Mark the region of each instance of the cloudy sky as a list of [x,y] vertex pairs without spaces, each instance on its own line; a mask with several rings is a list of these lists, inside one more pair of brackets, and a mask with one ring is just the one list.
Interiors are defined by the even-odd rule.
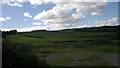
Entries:
[[77,28],[86,27],[101,26],[110,25],[110,26],[114,25],[118,25],[118,2],[109,2],[105,0],[102,0],[106,2],[91,2],[87,1],[85,2],[81,2],[77,0],[72,0],[68,2],[67,1],[63,1],[61,0],[60,2],[56,0],[57,1],[49,0],[2,0],[4,1],[0,1],[0,9],[1,7],[0,14],[0,24],[2,25],[0,28],[1,29],[6,31],[7,30],[16,29],[21,32],[22,31],[27,31],[43,29],[50,30],[56,30],[70,28]]

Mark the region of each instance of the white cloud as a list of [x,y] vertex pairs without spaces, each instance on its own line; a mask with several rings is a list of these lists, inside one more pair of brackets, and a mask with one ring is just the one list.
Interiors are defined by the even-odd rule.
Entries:
[[23,5],[19,3],[14,2],[16,3],[7,2],[7,5],[12,6],[24,7],[23,6]]
[[30,2],[30,4],[37,5],[39,5],[45,3],[51,2],[55,3],[62,2],[119,2],[119,0],[3,0],[1,1],[0,2],[0,3],[9,2],[20,2],[21,3],[26,2]]
[[38,22],[34,22],[33,25],[37,25],[38,26],[42,24]]
[[81,26],[76,27],[79,28],[90,27],[89,25],[85,25]]
[[[44,3],[52,2],[53,3],[57,5],[55,6],[50,10],[41,12],[42,13],[38,13],[35,17],[33,17],[34,20],[40,20],[45,24],[48,26],[50,26],[50,29],[61,29],[66,28],[72,26],[78,22],[80,20],[84,19],[86,14],[97,15],[102,15],[104,12],[104,10],[106,6],[108,1],[113,1],[111,0],[83,0],[85,1],[81,0],[4,0],[4,2],[20,2],[18,3],[28,2],[32,5],[40,5]],[[27,18],[32,18],[32,15],[29,15],[31,14],[27,12],[23,14],[25,15],[23,16],[29,17]],[[71,11],[72,9],[76,9],[76,13],[72,13]]]
[[34,17],[34,20],[41,20],[45,23],[43,24],[49,25],[54,27],[57,26],[58,28],[63,27],[65,27],[73,25],[75,21],[76,22],[78,20],[79,20],[79,18],[81,19],[85,16],[81,16],[81,18],[79,17],[78,19],[76,19],[72,16],[72,14],[70,10],[66,8],[66,9],[59,6],[54,6],[56,7],[52,7],[54,8],[49,11],[44,11],[41,13],[40,13]]
[[2,17],[0,17],[0,23],[2,21],[6,21],[6,19]]
[[[101,21],[95,21],[93,24],[80,26],[76,28],[90,27],[98,26],[96,27],[100,26],[103,26],[108,25],[110,26],[114,25],[118,25],[118,18],[112,18],[112,19]],[[38,26],[34,27],[25,28],[21,28],[7,29],[0,29],[0,30],[4,31],[8,31],[16,29],[18,32],[23,32],[35,30],[42,30],[46,29],[47,30],[51,30],[51,27],[49,26]],[[60,30],[58,29],[53,29],[56,30]],[[54,27],[57,27],[57,23],[56,26]],[[59,24],[58,25],[59,27]]]
[[6,20],[11,20],[11,18],[10,17],[6,17]]
[[25,17],[32,18],[32,15],[29,14],[31,13],[25,12],[24,15]]
[[28,21],[28,19],[24,19],[24,21]]
[[112,19],[101,21],[95,21],[95,24],[94,22],[93,26],[109,26],[118,25],[118,18],[112,18]]
[[45,1],[43,0],[29,0],[32,5],[36,5],[41,4]]
[[23,28],[19,28],[7,29],[0,29],[0,30],[4,31],[8,31],[16,29],[18,32],[24,32],[36,30],[43,30],[48,29],[49,31],[49,26],[35,26],[37,27],[33,27]]
[[118,20],[118,18],[112,18],[112,19],[100,21],[96,21],[93,23],[87,25],[79,26],[78,27],[78,28],[87,27],[94,27],[107,26],[112,26],[119,25]]
[[[106,3],[102,2],[103,3],[99,2],[78,2],[80,3],[74,2],[76,3],[71,2],[67,2],[63,3],[65,2],[61,3],[60,2],[56,3],[56,7],[55,5],[51,10],[47,11],[43,11],[43,12],[37,14],[33,19],[35,20],[39,20],[43,21],[43,23],[50,26],[52,30],[53,29],[57,29],[66,28],[72,26],[78,22],[80,20],[84,19],[86,14],[97,15],[102,15],[104,12],[105,6],[108,4],[105,2]],[[76,13],[72,13],[72,9],[76,8],[74,9],[76,9]]]
[[7,20],[11,20],[11,18],[9,17],[3,18],[5,17],[0,17],[0,22],[7,21]]

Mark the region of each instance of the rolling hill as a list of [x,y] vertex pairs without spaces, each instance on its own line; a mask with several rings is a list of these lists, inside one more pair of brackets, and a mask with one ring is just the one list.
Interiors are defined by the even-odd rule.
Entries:
[[[106,26],[102,27],[98,27],[86,28],[82,28],[68,29],[55,31],[37,30],[29,32],[18,32],[14,31],[10,32],[3,32],[3,41],[7,41],[6,40],[13,44],[20,44],[27,46],[29,46],[34,54],[45,60],[47,64],[48,64],[51,66],[118,66],[117,59],[119,51],[118,48],[120,48],[119,43],[120,42],[119,35],[119,30],[120,26]],[[17,46],[19,45],[15,45]],[[112,59],[111,57],[112,55]]]

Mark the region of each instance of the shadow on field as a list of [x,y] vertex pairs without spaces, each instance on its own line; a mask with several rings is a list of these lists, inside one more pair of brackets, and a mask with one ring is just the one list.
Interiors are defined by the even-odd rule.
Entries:
[[2,64],[2,68],[24,68],[22,67],[30,68],[28,67],[33,68],[39,68],[43,66],[45,67],[43,68],[48,68],[48,64],[46,64],[46,62],[41,59],[42,60],[38,59],[38,58],[32,51],[32,47],[31,49],[29,45],[22,44],[20,43],[16,44],[18,43],[14,44],[16,43],[11,43],[6,40],[4,40],[3,43],[3,52],[2,50],[3,54],[2,52],[3,56],[2,54],[3,59]]

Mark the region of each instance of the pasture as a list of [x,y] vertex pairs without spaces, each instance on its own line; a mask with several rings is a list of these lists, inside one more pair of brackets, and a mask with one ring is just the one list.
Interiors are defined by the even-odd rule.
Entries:
[[68,29],[70,30],[52,31],[46,31],[28,32],[23,32],[11,35],[9,35],[4,38],[3,39],[15,44],[25,44],[25,45],[30,47],[32,51],[35,55],[39,56],[39,58],[45,60],[47,64],[48,64],[51,66],[118,66],[118,53],[120,53],[120,51],[117,49],[120,48],[120,47],[118,44],[120,41],[118,37],[118,33],[116,32],[108,31],[110,32],[105,31],[107,32],[97,31],[96,32],[80,31],[72,30]]

